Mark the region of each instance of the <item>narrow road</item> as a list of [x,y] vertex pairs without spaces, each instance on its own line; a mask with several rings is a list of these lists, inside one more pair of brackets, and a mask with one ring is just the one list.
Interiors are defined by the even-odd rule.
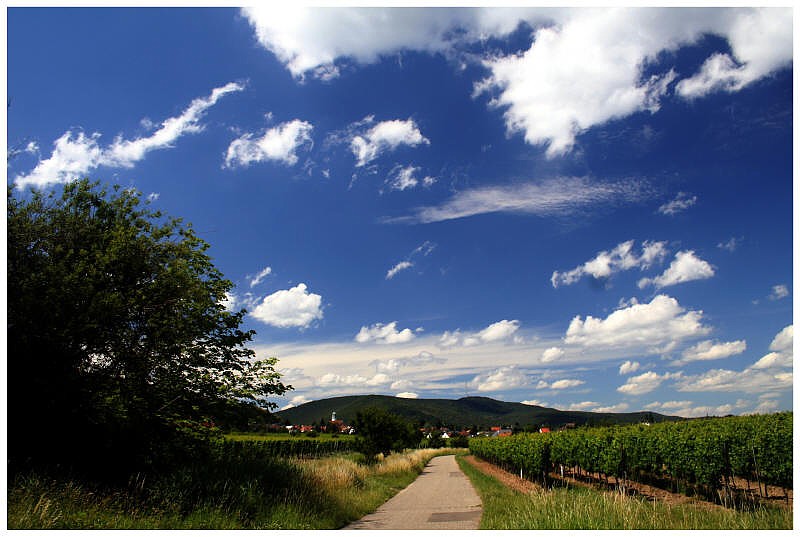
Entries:
[[481,501],[469,480],[460,469],[454,455],[433,458],[415,481],[372,513],[342,529],[349,530],[382,530],[425,529],[429,530],[450,529],[464,530],[477,529],[482,514]]

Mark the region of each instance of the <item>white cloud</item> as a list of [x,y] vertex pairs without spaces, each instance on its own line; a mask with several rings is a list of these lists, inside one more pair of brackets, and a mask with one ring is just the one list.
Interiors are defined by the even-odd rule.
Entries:
[[638,257],[633,251],[634,240],[629,240],[618,245],[611,251],[601,251],[594,258],[571,270],[564,272],[554,271],[551,277],[551,282],[554,288],[560,285],[570,285],[578,281],[585,275],[598,279],[606,279],[616,272],[637,268],[643,270],[649,268],[652,264],[661,262],[666,254],[666,242],[659,242],[645,241],[642,246],[642,253]]
[[686,311],[675,299],[666,295],[657,295],[650,303],[636,304],[614,311],[605,319],[588,316],[583,321],[579,315],[573,319],[568,327],[564,341],[568,344],[573,344],[585,347],[627,348],[631,349],[646,348],[650,353],[657,352],[656,346],[674,344],[692,338],[707,334],[711,329],[701,324],[702,311]]
[[746,341],[740,340],[730,342],[718,343],[709,340],[703,341],[685,350],[682,354],[682,358],[678,360],[673,361],[671,365],[682,365],[687,363],[696,361],[715,360],[725,358],[742,353],[747,349]]
[[395,395],[395,397],[401,398],[412,399],[416,399],[418,398],[418,394],[413,392],[400,392]]
[[244,86],[237,83],[229,83],[224,86],[213,89],[210,96],[194,100],[181,115],[169,118],[163,121],[159,130],[147,137],[127,141],[118,136],[110,146],[102,148],[98,145],[99,133],[95,133],[88,137],[82,132],[78,132],[74,137],[72,132],[68,131],[54,142],[54,150],[49,158],[41,161],[37,165],[29,174],[17,176],[14,182],[19,189],[29,185],[38,188],[42,188],[54,183],[67,183],[86,176],[88,172],[100,166],[129,168],[142,159],[151,151],[170,147],[183,134],[200,132],[203,128],[199,122],[206,110],[215,104],[223,96],[229,93],[242,91]]
[[736,404],[710,405],[698,405],[692,401],[680,401],[654,402],[644,406],[649,410],[669,415],[679,416],[689,418],[695,417],[716,416],[722,416],[730,414],[736,410],[740,410],[749,403],[739,399]]
[[533,406],[540,406],[545,407],[549,404],[547,402],[539,400],[525,400],[519,402],[522,404]]
[[675,199],[659,207],[658,212],[662,214],[671,216],[686,210],[694,205],[697,201],[697,197],[693,196],[689,197],[688,193],[679,192]]
[[755,10],[738,10],[726,17],[725,28],[733,56],[726,53],[716,53],[706,60],[699,73],[678,83],[675,92],[686,98],[697,98],[719,90],[730,92],[738,91],[749,84],[791,63],[793,37],[791,21],[791,15],[782,9],[759,9]]
[[147,199],[149,202],[153,202],[158,200],[160,197],[160,193],[154,192],[150,192],[152,193],[148,194]]
[[375,159],[384,152],[394,150],[403,144],[414,148],[421,144],[429,145],[430,141],[423,136],[416,124],[411,118],[407,120],[389,120],[378,123],[364,133],[353,137],[350,142],[351,150],[357,160],[356,167],[362,167]]
[[538,381],[536,388],[541,389],[560,390],[572,388],[580,386],[586,383],[585,381],[576,379],[560,379],[562,380],[557,380],[551,383],[547,383],[546,381]]
[[294,287],[286,290],[280,290],[266,297],[262,301],[252,312],[253,317],[266,324],[281,328],[299,327],[306,328],[315,320],[322,319],[323,313],[321,306],[322,298],[319,294],[309,293],[305,283],[301,283]]
[[304,395],[298,395],[291,398],[289,403],[284,406],[279,409],[281,410],[285,410],[313,401],[309,399]]
[[550,347],[543,351],[541,356],[541,360],[543,363],[547,363],[555,361],[564,356],[565,352],[564,350],[558,347]]
[[768,390],[782,390],[791,389],[793,380],[791,372],[760,370],[749,368],[742,371],[727,370],[719,369],[711,370],[699,375],[687,376],[676,384],[676,390],[684,392],[741,392],[758,394]]
[[375,367],[376,371],[395,374],[402,368],[425,366],[436,364],[442,364],[448,361],[444,358],[439,358],[427,351],[420,351],[416,356],[401,358],[393,358],[385,360],[374,360],[368,364]]
[[500,391],[524,386],[528,383],[528,379],[526,375],[515,366],[504,366],[486,373],[475,376],[470,383],[471,387],[476,389],[481,392],[494,391]]
[[764,356],[751,366],[751,369],[760,369],[789,368],[793,367],[793,325],[789,325],[776,335],[769,347],[770,353]]
[[586,411],[600,404],[594,401],[584,401],[577,403],[572,403],[565,407],[564,410],[573,411]]
[[376,374],[372,377],[366,377],[357,374],[351,375],[341,375],[334,373],[328,373],[317,379],[316,384],[321,387],[375,387],[389,384],[392,381],[388,375],[381,373]]
[[670,265],[664,273],[654,278],[643,278],[638,283],[639,288],[643,288],[649,285],[653,285],[657,288],[661,288],[695,280],[706,279],[713,277],[715,273],[713,267],[707,262],[695,256],[694,251],[679,251]]
[[627,403],[623,402],[615,405],[605,406],[597,406],[592,408],[591,411],[597,413],[618,413],[625,412],[629,409],[630,405]]
[[619,375],[626,375],[637,371],[640,367],[640,363],[636,361],[625,361],[620,365],[619,370]]
[[410,341],[415,338],[414,334],[408,327],[398,332],[397,327],[397,320],[386,324],[376,323],[369,327],[362,326],[359,332],[354,339],[360,343],[368,343],[372,342],[382,344],[389,344],[404,343]]
[[272,268],[268,266],[263,269],[250,280],[249,284],[250,288],[252,288],[259,284],[265,277],[272,273]]
[[421,178],[415,176],[421,169],[412,165],[403,167],[398,165],[393,168],[389,174],[386,181],[389,185],[390,189],[401,191],[415,188],[420,182],[427,187],[435,183],[436,179],[429,176]]
[[399,217],[386,217],[381,220],[385,223],[407,223],[411,224],[440,222],[483,214],[496,213],[529,214],[541,217],[570,214],[580,209],[601,205],[614,205],[639,202],[650,195],[645,184],[638,181],[626,181],[614,183],[603,183],[584,178],[567,177],[547,180],[536,183],[525,183],[502,186],[479,187],[461,191],[439,206],[419,207],[413,210],[413,214]]
[[269,129],[261,137],[255,138],[253,133],[247,133],[232,141],[227,150],[225,158],[224,167],[231,168],[237,166],[248,166],[253,163],[257,163],[270,160],[280,162],[290,166],[298,162],[297,150],[304,146],[312,145],[311,133],[314,125],[306,121],[295,119]]
[[789,290],[787,286],[783,284],[773,286],[772,292],[769,296],[770,300],[779,300],[788,297],[790,294]]
[[395,275],[401,271],[409,268],[413,266],[413,263],[409,261],[401,261],[388,270],[385,277],[386,280],[392,279]]
[[632,8],[512,9],[326,8],[266,6],[243,9],[261,45],[275,54],[297,79],[309,73],[328,80],[338,75],[344,59],[360,64],[373,63],[385,56],[407,50],[441,53],[451,57],[472,43],[485,43],[492,37],[504,37],[525,20],[534,30],[532,43],[527,50],[506,56],[492,55],[482,61],[491,74],[475,86],[475,93],[493,92],[489,105],[503,109],[508,132],[522,132],[527,143],[547,145],[547,154],[552,157],[571,150],[579,134],[595,126],[639,112],[656,113],[678,74],[668,65],[670,53],[694,43],[704,35],[713,34],[727,40],[731,52],[711,54],[698,73],[677,83],[675,90],[682,98],[696,98],[715,90],[735,91],[792,63],[792,11],[785,8]]
[[469,347],[496,342],[510,341],[519,342],[511,337],[519,330],[520,323],[517,319],[509,321],[504,319],[490,325],[478,332],[466,333],[462,333],[458,329],[452,332],[446,330],[439,339],[438,347],[445,348],[460,345]]
[[681,373],[667,373],[660,375],[652,371],[628,378],[626,383],[616,389],[620,392],[631,395],[640,395],[651,392],[658,388],[664,380],[672,378],[678,378]]

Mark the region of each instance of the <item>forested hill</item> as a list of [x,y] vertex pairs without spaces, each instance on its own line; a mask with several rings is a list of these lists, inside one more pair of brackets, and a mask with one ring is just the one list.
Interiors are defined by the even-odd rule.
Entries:
[[275,413],[282,420],[287,420],[293,424],[318,424],[322,420],[330,420],[332,412],[336,411],[336,417],[348,423],[352,422],[359,411],[368,407],[377,407],[426,425],[444,425],[452,428],[477,426],[483,428],[502,425],[520,427],[545,425],[556,427],[569,423],[580,425],[587,423],[602,424],[618,424],[678,420],[682,418],[649,412],[617,413],[602,413],[566,411],[518,403],[499,401],[484,397],[465,397],[457,400],[441,399],[409,399],[380,395],[359,395],[329,398],[314,401]]

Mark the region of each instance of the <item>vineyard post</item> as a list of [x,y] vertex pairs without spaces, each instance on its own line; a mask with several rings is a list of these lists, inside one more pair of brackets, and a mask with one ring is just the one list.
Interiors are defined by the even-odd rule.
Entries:
[[753,453],[753,458],[755,471],[757,482],[758,492],[760,497],[763,498],[761,487],[760,475],[759,472],[757,459],[756,457],[755,446],[751,444],[751,448]]

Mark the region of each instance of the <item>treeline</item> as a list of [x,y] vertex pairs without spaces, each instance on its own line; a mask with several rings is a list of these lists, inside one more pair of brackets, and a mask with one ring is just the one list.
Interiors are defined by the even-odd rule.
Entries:
[[547,483],[551,472],[562,470],[562,466],[579,474],[586,473],[598,474],[601,479],[633,480],[670,487],[675,492],[696,493],[709,498],[733,499],[733,478],[738,477],[758,484],[759,491],[768,484],[788,488],[792,486],[793,456],[792,431],[792,411],[775,414],[691,420],[644,425],[578,429],[548,434],[524,434],[501,438],[472,438],[468,446],[473,454],[534,480]]

